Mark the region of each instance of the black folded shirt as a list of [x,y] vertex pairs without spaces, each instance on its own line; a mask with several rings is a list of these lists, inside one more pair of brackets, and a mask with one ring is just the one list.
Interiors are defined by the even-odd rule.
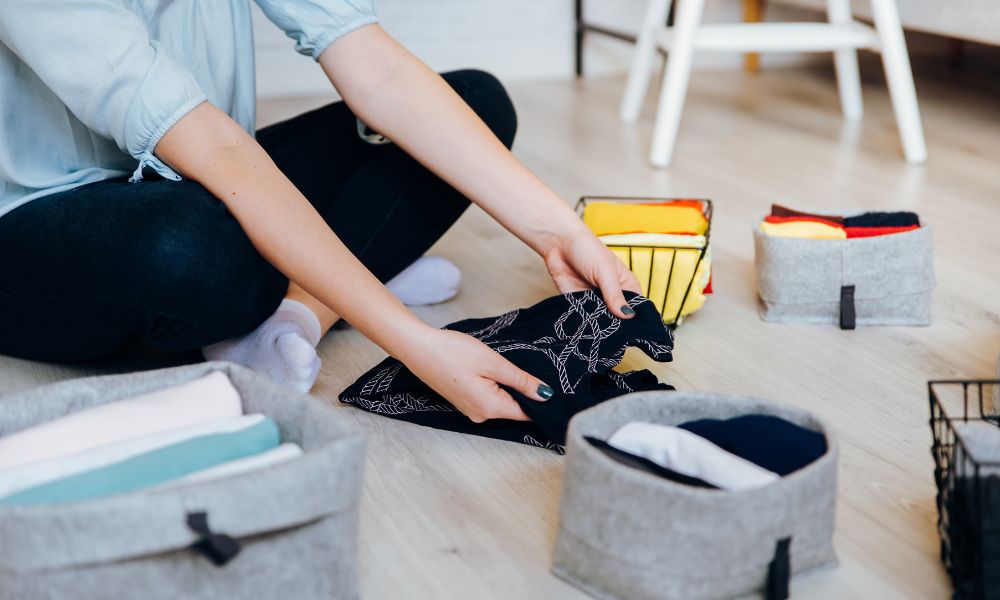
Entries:
[[562,452],[569,420],[575,414],[606,400],[629,392],[673,388],[661,382],[648,370],[619,373],[612,370],[620,361],[629,346],[639,348],[654,360],[664,362],[672,360],[673,339],[653,304],[642,296],[625,291],[627,302],[637,314],[631,319],[622,320],[610,313],[598,292],[589,290],[551,297],[531,307],[517,310],[495,317],[462,320],[444,328],[472,335],[519,367],[551,386],[556,393],[549,401],[539,402],[505,387],[532,421],[526,422],[494,419],[478,424],[471,421],[420,380],[395,358],[388,357],[365,374],[340,394],[341,401],[375,413],[425,426],[529,444]]

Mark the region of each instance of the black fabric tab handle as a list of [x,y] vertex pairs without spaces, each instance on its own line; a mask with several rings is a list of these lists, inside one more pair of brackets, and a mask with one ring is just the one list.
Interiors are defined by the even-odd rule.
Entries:
[[853,330],[856,326],[855,289],[855,285],[845,286],[841,287],[840,308],[840,328],[844,330]]
[[790,555],[790,549],[791,537],[779,539],[775,546],[774,556],[769,566],[765,595],[766,600],[786,600],[789,596],[789,582],[791,574]]
[[223,566],[239,554],[241,547],[239,541],[225,534],[211,531],[208,522],[207,512],[193,512],[187,514],[186,522],[189,528],[201,537],[190,547],[209,559],[214,565],[219,567]]

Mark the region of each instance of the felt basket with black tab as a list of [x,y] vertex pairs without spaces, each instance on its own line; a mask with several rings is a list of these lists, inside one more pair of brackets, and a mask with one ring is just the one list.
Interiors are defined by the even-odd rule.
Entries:
[[927,225],[910,231],[872,237],[835,240],[770,236],[754,228],[757,289],[761,305],[761,316],[766,322],[834,324],[846,330],[865,325],[929,325],[931,321],[931,292],[934,286],[932,231]]
[[223,478],[124,494],[93,500],[50,505],[0,506],[0,600],[143,598],[149,600],[241,598],[266,599],[351,599],[359,597],[356,569],[359,500],[364,458],[364,435],[331,408],[314,399],[278,386],[247,369],[228,363],[207,363],[163,370],[71,380],[0,398],[0,436],[96,405],[120,400],[190,381],[217,369],[225,372],[240,394],[246,413],[262,413],[275,421],[284,440],[297,443],[305,452],[297,458],[259,470]]
[[[697,393],[652,391],[626,395],[580,413],[571,421],[567,441],[567,460],[553,568],[554,573],[597,598],[612,600],[715,600],[750,597],[780,600],[788,597],[791,575],[837,564],[832,542],[836,489],[837,442],[819,420],[803,410],[749,397]],[[775,416],[824,435],[827,450],[820,458],[774,482],[758,488],[734,492],[685,485],[615,461],[585,438],[607,439],[620,427],[635,420],[672,426],[699,419],[724,419],[754,414]]]

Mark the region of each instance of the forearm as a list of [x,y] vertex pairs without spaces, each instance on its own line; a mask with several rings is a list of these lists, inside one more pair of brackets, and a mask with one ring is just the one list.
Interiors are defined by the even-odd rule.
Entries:
[[567,204],[517,160],[444,80],[397,43],[376,25],[359,29],[338,40],[320,56],[320,64],[350,107],[365,123],[387,137],[485,210],[509,230],[541,254],[559,237],[585,229]]
[[228,207],[261,255],[288,277],[344,318],[387,352],[399,357],[418,344],[421,331],[428,328],[387,291],[334,234],[311,205],[275,165],[257,142],[217,108],[205,103],[193,110],[170,129],[156,148],[156,154],[182,175],[200,183]]

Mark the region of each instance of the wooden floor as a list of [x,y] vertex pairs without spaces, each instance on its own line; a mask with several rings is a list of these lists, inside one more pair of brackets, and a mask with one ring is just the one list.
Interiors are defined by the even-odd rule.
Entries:
[[[918,82],[930,153],[926,167],[905,166],[878,66],[866,61],[865,120],[856,126],[841,121],[831,69],[823,67],[768,71],[755,76],[729,72],[695,74],[673,169],[655,172],[645,162],[652,119],[649,104],[638,126],[624,126],[615,118],[622,79],[510,85],[521,120],[515,152],[570,202],[584,193],[711,197],[716,203],[714,297],[677,332],[676,361],[657,368],[659,376],[680,389],[753,394],[813,410],[833,425],[841,441],[836,545],[840,567],[793,582],[794,597],[816,599],[887,599],[948,598],[948,584],[938,557],[926,386],[928,378],[991,376],[1000,347],[1000,113],[996,92],[975,75],[927,66]],[[550,573],[563,458],[539,449],[425,429],[338,407],[370,433],[363,505],[361,572],[366,598],[584,598]],[[915,209],[935,229],[937,286],[934,296],[934,325],[924,328],[867,328],[846,332],[830,327],[764,324],[756,314],[751,227],[774,201],[802,207]],[[465,276],[458,298],[418,313],[438,326],[467,316],[488,316],[533,303],[555,292],[539,260],[475,208],[432,251],[456,261]],[[337,406],[336,394],[384,355],[354,330],[337,330],[321,343],[324,368],[314,394]],[[0,390],[10,390],[120,366],[65,367],[0,358]],[[262,105],[261,121],[268,122],[317,103],[313,98]]]

